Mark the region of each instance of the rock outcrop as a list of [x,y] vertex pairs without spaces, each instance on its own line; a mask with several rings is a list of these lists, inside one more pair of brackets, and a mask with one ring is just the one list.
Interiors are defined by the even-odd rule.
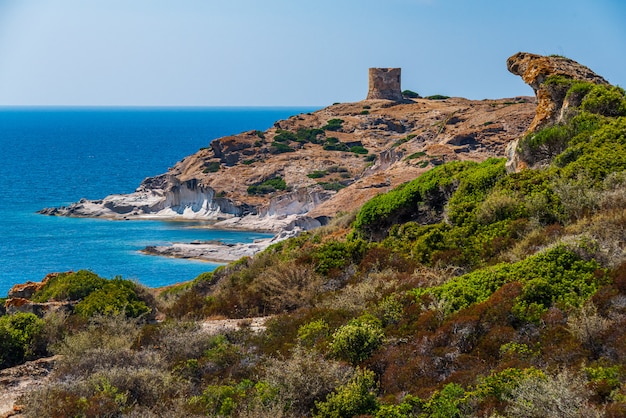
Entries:
[[[582,98],[575,94],[567,94],[573,82],[580,81],[604,85],[610,84],[603,78],[588,68],[568,58],[560,56],[543,56],[524,52],[520,52],[507,59],[507,67],[510,72],[521,77],[534,91],[537,99],[536,114],[526,133],[527,134],[537,131],[547,126],[563,122],[571,114],[570,110],[579,106]],[[526,161],[519,153],[518,147],[522,137],[509,143],[505,152],[507,159],[507,171],[516,172],[533,165],[532,161]]]
[[524,52],[520,52],[507,59],[507,67],[510,72],[521,77],[534,91],[537,98],[537,108],[535,117],[527,130],[532,132],[546,125],[559,122],[563,116],[563,108],[567,108],[566,95],[569,85],[545,82],[551,77],[558,76],[573,80],[585,81],[597,84],[609,84],[606,80],[588,68],[568,58],[559,56],[543,56]]
[[31,300],[33,296],[38,290],[42,289],[49,280],[59,275],[61,273],[48,273],[41,282],[36,282],[29,281],[25,283],[14,285],[9,291],[3,309],[4,313],[8,314],[23,313],[32,313],[38,316],[43,317],[46,313],[53,312],[72,312],[75,302],[52,302],[38,303]]

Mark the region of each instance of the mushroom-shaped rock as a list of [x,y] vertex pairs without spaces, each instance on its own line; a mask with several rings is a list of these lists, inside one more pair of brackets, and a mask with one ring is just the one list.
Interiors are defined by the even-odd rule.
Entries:
[[535,92],[537,99],[537,108],[535,117],[527,132],[533,132],[551,123],[559,122],[562,117],[562,110],[569,84],[545,83],[552,76],[560,76],[566,79],[589,82],[597,84],[609,84],[604,78],[598,75],[588,68],[568,58],[560,56],[545,56],[524,52],[520,52],[508,58],[507,67],[510,72],[521,77]]

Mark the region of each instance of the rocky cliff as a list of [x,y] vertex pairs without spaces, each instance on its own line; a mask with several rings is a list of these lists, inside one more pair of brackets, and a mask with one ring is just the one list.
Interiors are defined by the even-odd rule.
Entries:
[[41,213],[52,215],[124,219],[141,218],[179,218],[213,220],[221,227],[235,227],[271,230],[317,227],[339,211],[351,211],[373,196],[414,178],[436,165],[453,160],[483,160],[489,157],[504,156],[506,145],[526,131],[535,115],[535,98],[517,97],[505,99],[473,101],[461,98],[450,98],[442,100],[414,99],[400,102],[388,100],[368,100],[354,103],[336,104],[312,113],[296,115],[277,122],[265,132],[251,131],[214,140],[206,147],[180,161],[168,173],[145,179],[134,193],[123,195],[112,195],[99,200],[82,200],[67,207],[43,209]]
[[[562,123],[570,116],[570,109],[574,109],[580,106],[582,95],[570,90],[574,82],[583,82],[604,85],[610,85],[605,79],[586,67],[568,58],[560,56],[543,56],[524,52],[520,52],[507,59],[507,67],[510,72],[521,77],[534,91],[537,99],[537,107],[535,116],[528,128],[526,135],[535,132],[547,126]],[[506,153],[508,160],[507,167],[509,171],[518,171],[533,163],[525,160],[517,150],[520,137],[510,143]]]

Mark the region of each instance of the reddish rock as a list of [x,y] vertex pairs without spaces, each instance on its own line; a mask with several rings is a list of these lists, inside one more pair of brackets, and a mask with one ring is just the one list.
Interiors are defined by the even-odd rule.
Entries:
[[529,127],[527,132],[533,132],[548,124],[560,121],[566,93],[568,86],[564,89],[554,85],[549,85],[544,82],[551,76],[561,76],[574,80],[585,81],[597,84],[609,84],[604,78],[598,75],[588,68],[568,58],[559,56],[543,56],[524,52],[520,52],[507,59],[507,67],[510,72],[521,77],[534,91],[537,98],[537,108],[535,117]]
[[29,299],[49,281],[52,277],[56,277],[60,273],[50,273],[40,282],[36,282],[28,281],[23,284],[17,284],[12,287],[8,293],[8,298],[24,298]]

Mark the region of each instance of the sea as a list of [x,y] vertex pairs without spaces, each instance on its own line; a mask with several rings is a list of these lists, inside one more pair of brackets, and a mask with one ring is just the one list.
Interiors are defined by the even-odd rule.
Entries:
[[190,280],[202,273],[215,269],[218,264],[194,260],[168,258],[143,254],[138,251],[149,245],[163,245],[167,243],[216,240],[226,243],[244,243],[271,236],[265,233],[217,230],[201,222],[141,220],[118,220],[54,217],[36,214],[42,208],[67,205],[82,198],[99,199],[111,194],[134,192],[144,178],[164,173],[178,161],[208,145],[213,139],[254,129],[267,130],[275,121],[317,109],[312,107],[238,108],[0,108],[0,297],[4,297],[14,284],[41,280],[49,273],[88,269],[105,278],[121,277],[133,280],[150,287],[159,287]]

